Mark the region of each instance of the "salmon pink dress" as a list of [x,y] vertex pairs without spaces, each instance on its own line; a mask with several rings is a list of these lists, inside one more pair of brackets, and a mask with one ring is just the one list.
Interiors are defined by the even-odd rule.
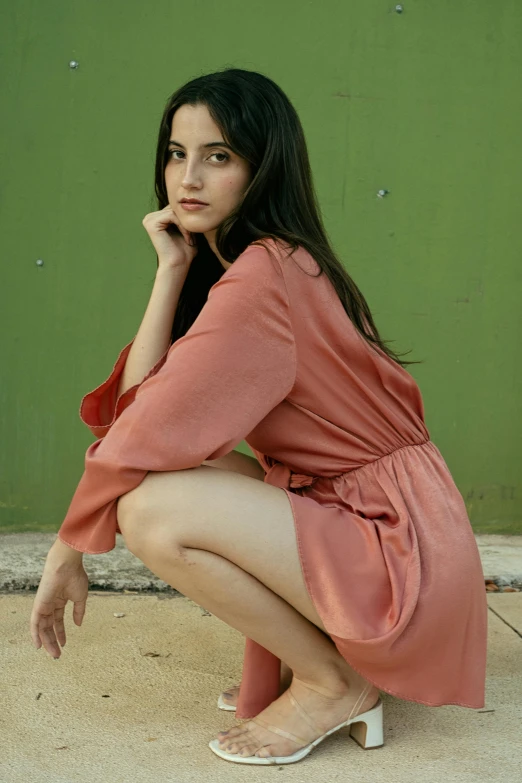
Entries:
[[[181,471],[224,456],[245,440],[266,472],[264,480],[287,493],[293,514],[300,562],[309,595],[329,635],[346,661],[377,688],[399,698],[432,706],[455,705],[476,709],[484,706],[487,632],[487,602],[479,552],[462,497],[441,454],[426,429],[421,392],[413,377],[380,349],[373,350],[353,326],[326,274],[315,277],[320,267],[301,245],[291,258],[286,244],[269,238],[265,247],[251,243],[211,288],[204,307],[187,333],[174,342],[142,381],[117,398],[118,384],[132,341],[122,350],[108,379],[82,399],[80,417],[98,439],[86,451],[84,471],[57,536],[78,551],[96,554],[113,550],[118,532],[116,506],[118,498],[139,485],[149,471]],[[248,638],[236,717],[253,718],[278,696],[280,664],[279,658]]]

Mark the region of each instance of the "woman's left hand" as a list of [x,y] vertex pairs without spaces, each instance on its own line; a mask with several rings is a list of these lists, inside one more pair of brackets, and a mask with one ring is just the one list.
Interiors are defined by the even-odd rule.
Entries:
[[68,600],[73,601],[73,619],[75,624],[80,626],[84,617],[88,592],[88,576],[83,566],[81,553],[68,547],[58,539],[49,552],[33,606],[30,622],[30,631],[33,643],[38,650],[42,645],[53,658],[59,658],[61,654],[60,646],[64,646],[66,642],[64,623],[64,611]]

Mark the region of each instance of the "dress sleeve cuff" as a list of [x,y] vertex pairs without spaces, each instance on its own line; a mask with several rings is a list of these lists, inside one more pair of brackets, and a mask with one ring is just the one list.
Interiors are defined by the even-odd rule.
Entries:
[[121,351],[109,376],[104,382],[82,398],[79,411],[80,419],[91,431],[98,438],[103,438],[120,415],[134,400],[137,391],[143,382],[157,373],[165,362],[172,343],[171,340],[167,349],[140,383],[133,385],[117,398],[119,382],[125,366],[128,355],[135,338],[121,350]]

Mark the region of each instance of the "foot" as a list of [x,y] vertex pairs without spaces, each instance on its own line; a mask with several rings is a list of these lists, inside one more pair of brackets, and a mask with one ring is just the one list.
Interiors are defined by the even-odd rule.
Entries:
[[[252,720],[247,720],[240,725],[219,733],[217,738],[221,749],[240,756],[277,757],[290,756],[349,717],[366,684],[365,680],[354,681],[350,686],[342,684],[334,691],[317,692],[314,687],[294,678],[291,687]],[[375,706],[379,698],[379,689],[372,687],[361,704],[351,717],[362,714]],[[287,739],[257,723],[257,719],[301,738],[302,742]],[[289,698],[289,691],[321,732],[314,731]]]
[[[236,686],[233,686],[229,688],[221,694],[223,700],[226,705],[237,707],[240,685]],[[292,681],[293,675],[292,671],[286,664],[282,663],[281,668],[281,679],[280,694],[282,694],[290,685]]]

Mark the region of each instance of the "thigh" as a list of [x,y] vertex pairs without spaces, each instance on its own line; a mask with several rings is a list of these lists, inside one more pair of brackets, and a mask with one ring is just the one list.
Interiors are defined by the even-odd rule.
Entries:
[[[151,542],[181,548],[206,550],[222,556],[252,575],[294,607],[299,612],[323,631],[324,627],[307,591],[299,557],[294,519],[290,500],[284,490],[242,474],[205,465],[193,469],[170,472],[149,472],[140,486],[120,499],[118,506],[118,520],[123,535],[138,541],[134,552],[139,556],[140,546]],[[120,515],[120,503],[137,492],[141,493],[130,515]]]

